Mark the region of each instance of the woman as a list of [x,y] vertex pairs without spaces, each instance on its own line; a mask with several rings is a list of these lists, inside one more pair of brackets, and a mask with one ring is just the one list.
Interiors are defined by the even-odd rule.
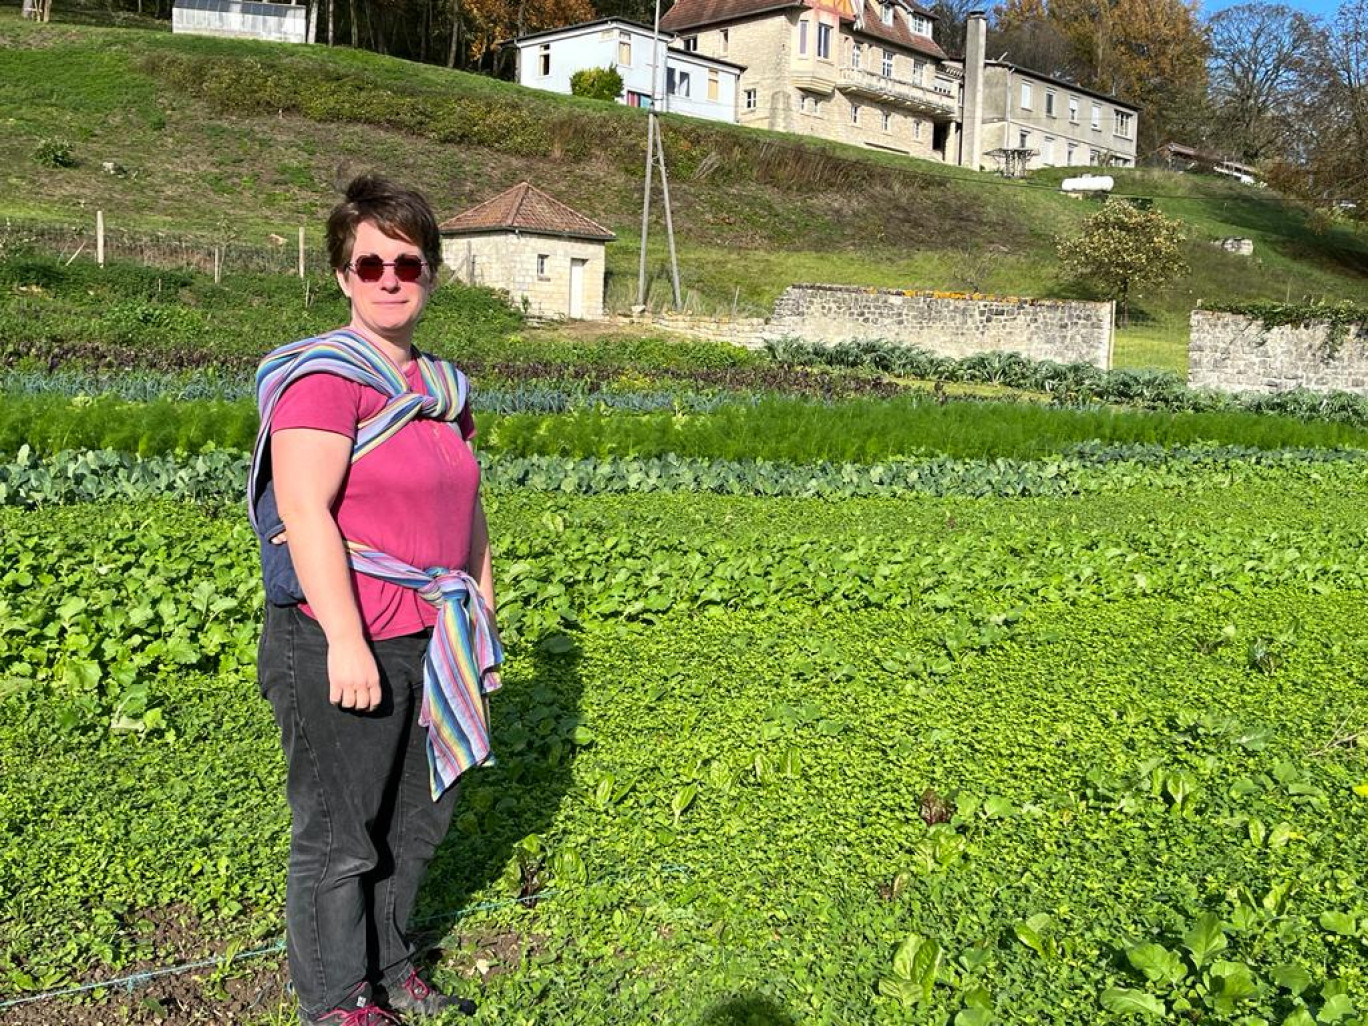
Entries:
[[[339,285],[352,304],[348,328],[281,348],[266,358],[258,375],[262,425],[252,472],[252,515],[262,534],[269,603],[259,651],[259,680],[282,734],[292,826],[287,902],[287,944],[291,974],[303,1023],[366,1026],[399,1021],[390,1012],[422,1016],[457,1007],[470,1014],[475,1006],[437,992],[416,973],[406,927],[421,880],[451,821],[460,772],[489,758],[484,695],[497,688],[498,639],[493,627],[494,591],[486,521],[478,496],[479,468],[467,443],[474,433],[463,375],[414,349],[412,337],[440,266],[440,237],[432,211],[422,196],[373,176],[354,179],[328,221],[328,251]],[[299,586],[291,596],[273,595],[271,563],[287,551]],[[266,524],[266,497],[273,497],[284,531]]]

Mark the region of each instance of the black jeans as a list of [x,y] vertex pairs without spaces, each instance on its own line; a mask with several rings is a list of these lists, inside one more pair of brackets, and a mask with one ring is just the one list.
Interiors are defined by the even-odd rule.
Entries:
[[382,703],[368,713],[344,710],[329,703],[326,638],[319,624],[296,608],[268,606],[258,654],[259,684],[274,711],[288,767],[286,794],[293,818],[286,904],[288,959],[301,1011],[313,1017],[339,1004],[358,983],[403,971],[414,952],[405,934],[420,882],[450,823],[459,788],[453,785],[436,803],[431,797],[425,731],[418,722],[422,696],[422,659],[430,637],[426,632],[372,643],[381,676]]

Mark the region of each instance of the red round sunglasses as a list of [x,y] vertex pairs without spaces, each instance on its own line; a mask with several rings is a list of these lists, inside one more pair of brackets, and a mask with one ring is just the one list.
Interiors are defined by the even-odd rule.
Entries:
[[362,282],[371,283],[379,281],[383,276],[385,267],[392,267],[396,278],[401,282],[412,283],[420,279],[426,266],[426,261],[420,257],[412,255],[402,255],[391,261],[385,261],[378,255],[370,254],[353,259],[349,266]]

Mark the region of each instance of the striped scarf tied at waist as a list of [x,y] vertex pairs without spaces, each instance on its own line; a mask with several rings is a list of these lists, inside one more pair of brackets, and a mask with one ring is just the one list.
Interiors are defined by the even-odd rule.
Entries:
[[427,729],[431,792],[435,802],[467,769],[492,761],[485,696],[502,686],[496,669],[503,659],[502,647],[488,609],[472,577],[464,571],[438,567],[423,571],[385,554],[348,541],[350,563],[359,573],[413,590],[439,608],[439,619],[424,659],[424,690],[419,722]]

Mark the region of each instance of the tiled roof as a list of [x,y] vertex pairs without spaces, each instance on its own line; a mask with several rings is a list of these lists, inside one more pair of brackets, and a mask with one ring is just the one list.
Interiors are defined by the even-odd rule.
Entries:
[[440,224],[439,229],[444,234],[464,234],[494,230],[513,230],[555,236],[565,236],[595,240],[610,241],[616,238],[615,234],[524,181],[510,189]]
[[[902,10],[895,14],[892,25],[883,24],[880,14],[880,5],[872,0],[864,0],[864,11],[862,33],[903,47],[921,52],[938,59],[945,59],[947,55],[932,38],[912,33],[908,24],[906,15]],[[916,3],[910,5],[914,11],[934,18]]]
[[661,29],[676,32],[703,25],[732,21],[767,11],[805,5],[802,0],[678,0],[661,19]]
[[[679,0],[661,20],[661,28],[676,33],[703,26],[737,20],[770,11],[806,5],[805,0]],[[880,18],[879,5],[873,0],[864,0],[863,33],[908,49],[915,50],[937,59],[945,59],[946,54],[931,38],[913,34],[908,26],[905,13],[901,11],[895,16],[893,25],[884,25]],[[905,5],[915,12],[934,19],[935,15],[921,5],[912,0]]]

